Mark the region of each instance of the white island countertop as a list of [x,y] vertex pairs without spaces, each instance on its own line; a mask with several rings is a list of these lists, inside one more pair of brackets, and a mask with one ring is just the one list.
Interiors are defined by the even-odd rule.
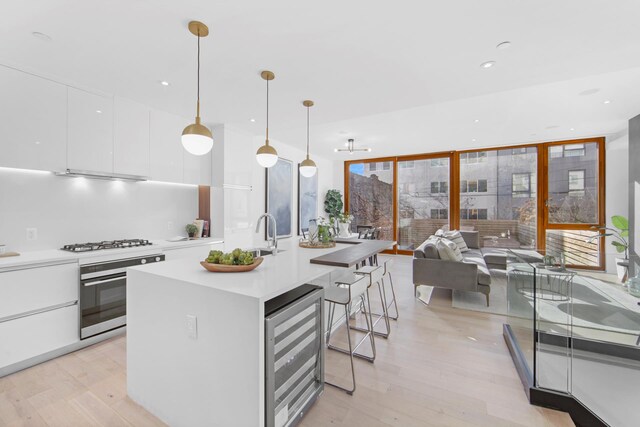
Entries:
[[333,266],[311,264],[309,259],[351,246],[347,244],[337,244],[335,248],[323,249],[314,249],[300,248],[294,239],[279,242],[279,249],[283,251],[275,255],[266,255],[261,265],[252,271],[239,273],[213,273],[206,270],[199,264],[199,260],[191,259],[183,259],[163,262],[145,266],[134,267],[130,269],[209,288],[253,298],[261,302],[266,301],[285,292],[303,284],[308,283],[337,269]]

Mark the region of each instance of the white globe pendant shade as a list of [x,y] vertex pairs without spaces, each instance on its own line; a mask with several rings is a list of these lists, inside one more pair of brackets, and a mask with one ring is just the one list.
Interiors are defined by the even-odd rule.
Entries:
[[[199,156],[207,154],[212,149],[213,143],[212,135],[209,129],[199,123],[188,125],[183,131],[181,139],[184,149],[191,154]],[[197,117],[197,122],[199,121]]]
[[309,178],[315,175],[317,171],[317,167],[314,161],[308,158],[301,162],[299,170],[301,175],[305,177]]
[[271,146],[267,143],[259,148],[256,154],[256,158],[259,165],[266,168],[270,168],[276,164],[278,160],[278,155],[276,150]]

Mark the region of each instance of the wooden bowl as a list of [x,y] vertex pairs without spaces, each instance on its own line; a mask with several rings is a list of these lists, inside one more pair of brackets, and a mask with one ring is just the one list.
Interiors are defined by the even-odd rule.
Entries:
[[257,257],[252,264],[248,265],[229,265],[209,263],[205,261],[201,261],[200,263],[204,268],[210,272],[234,273],[235,272],[246,272],[251,271],[258,267],[263,261],[263,257]]

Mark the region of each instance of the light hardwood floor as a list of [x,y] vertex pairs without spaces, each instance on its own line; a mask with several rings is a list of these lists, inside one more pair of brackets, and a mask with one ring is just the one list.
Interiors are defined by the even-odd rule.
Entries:
[[[502,337],[504,317],[454,309],[450,305],[450,294],[446,291],[434,291],[433,303],[428,307],[414,299],[410,275],[410,257],[393,257],[395,262],[393,271],[400,309],[400,319],[392,324],[392,334],[388,340],[377,339],[377,358],[374,365],[362,360],[356,360],[357,389],[353,397],[329,386],[305,417],[301,426],[573,426],[568,414],[529,405]],[[165,425],[126,396],[126,339],[118,337],[0,379],[0,426],[155,426]],[[333,351],[327,351],[327,377],[334,381],[348,381],[348,357]]]

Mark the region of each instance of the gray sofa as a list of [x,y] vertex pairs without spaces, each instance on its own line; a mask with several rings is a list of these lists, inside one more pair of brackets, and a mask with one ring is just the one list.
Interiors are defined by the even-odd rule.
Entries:
[[479,292],[485,295],[487,306],[489,306],[489,299],[491,280],[489,268],[499,268],[506,269],[506,254],[498,249],[480,248],[478,231],[460,231],[462,237],[470,250],[462,253],[464,260],[460,262],[440,259],[437,249],[426,241],[414,250],[413,269],[414,294],[417,294],[417,286],[424,285],[466,291]]

